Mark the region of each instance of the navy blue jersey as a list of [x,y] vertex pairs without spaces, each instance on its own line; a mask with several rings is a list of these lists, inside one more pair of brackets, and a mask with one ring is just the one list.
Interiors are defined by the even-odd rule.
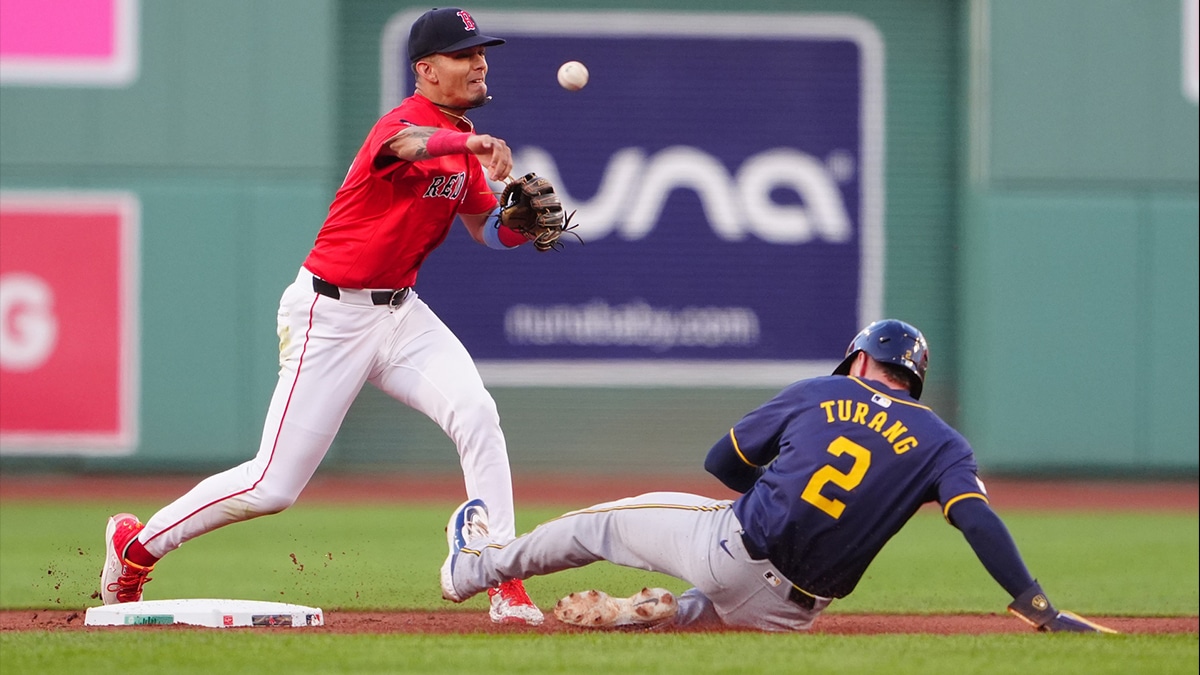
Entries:
[[747,466],[767,468],[734,506],[752,555],[770,559],[801,591],[817,596],[838,598],[849,595],[881,548],[925,503],[937,500],[945,513],[954,502],[966,498],[986,499],[972,450],[964,437],[904,392],[853,377],[829,376],[796,382],[737,422],[730,433],[733,449]]

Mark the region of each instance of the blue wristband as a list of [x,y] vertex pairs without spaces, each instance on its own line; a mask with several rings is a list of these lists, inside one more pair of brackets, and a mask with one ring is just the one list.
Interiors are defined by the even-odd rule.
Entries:
[[489,216],[483,227],[483,240],[487,247],[496,250],[510,250],[517,247],[506,246],[499,238],[499,224],[498,210]]

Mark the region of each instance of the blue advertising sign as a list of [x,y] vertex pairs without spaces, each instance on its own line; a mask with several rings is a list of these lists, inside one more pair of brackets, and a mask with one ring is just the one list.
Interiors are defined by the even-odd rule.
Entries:
[[[859,327],[881,316],[883,288],[883,45],[871,23],[848,15],[591,12],[535,13],[488,11],[474,15],[481,32],[508,40],[488,50],[490,103],[470,113],[479,131],[503,138],[514,149],[515,175],[533,171],[552,180],[568,212],[574,210],[581,243],[567,237],[564,250],[540,253],[527,246],[507,254],[480,247],[458,226],[422,269],[417,291],[465,343],[489,384],[557,386],[774,386],[832,370]],[[381,56],[381,107],[387,111],[413,92],[405,45],[416,11],[396,15],[385,30]],[[556,83],[557,67],[568,60],[582,61],[592,74],[586,87],[572,93]]]

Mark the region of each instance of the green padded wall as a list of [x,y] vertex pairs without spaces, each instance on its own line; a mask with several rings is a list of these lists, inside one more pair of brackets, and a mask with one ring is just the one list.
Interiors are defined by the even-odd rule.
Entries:
[[971,2],[962,31],[970,36],[964,153],[959,302],[962,358],[959,387],[963,429],[974,441],[982,465],[1004,471],[1102,472],[1117,475],[1197,472],[1197,366],[1190,343],[1197,323],[1197,106],[1183,88],[1183,4],[1174,0],[1126,3],[1087,0]]
[[201,3],[141,2],[140,77],[127,88],[3,86],[0,92],[0,188],[7,190],[120,190],[135,193],[141,208],[140,444],[132,460],[63,460],[68,466],[177,467],[224,465],[253,454],[277,368],[275,318],[279,294],[297,271],[325,214],[332,191],[345,169],[333,161],[335,100],[336,4],[330,0],[289,0],[283,12],[279,3],[214,0]]

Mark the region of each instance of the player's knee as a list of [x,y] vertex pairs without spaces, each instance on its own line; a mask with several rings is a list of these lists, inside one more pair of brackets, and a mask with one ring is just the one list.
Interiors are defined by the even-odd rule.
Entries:
[[500,422],[497,406],[491,398],[485,394],[484,396],[461,400],[455,405],[453,414],[441,422],[443,429],[450,437],[458,442],[465,441],[465,437],[483,434],[488,435],[499,432]]
[[485,393],[463,402],[459,409],[463,419],[470,421],[472,425],[483,425],[492,424],[499,425],[499,415],[497,405],[490,395]]
[[251,500],[258,515],[269,515],[281,512],[293,505],[299,494],[279,492],[258,488],[251,493]]

